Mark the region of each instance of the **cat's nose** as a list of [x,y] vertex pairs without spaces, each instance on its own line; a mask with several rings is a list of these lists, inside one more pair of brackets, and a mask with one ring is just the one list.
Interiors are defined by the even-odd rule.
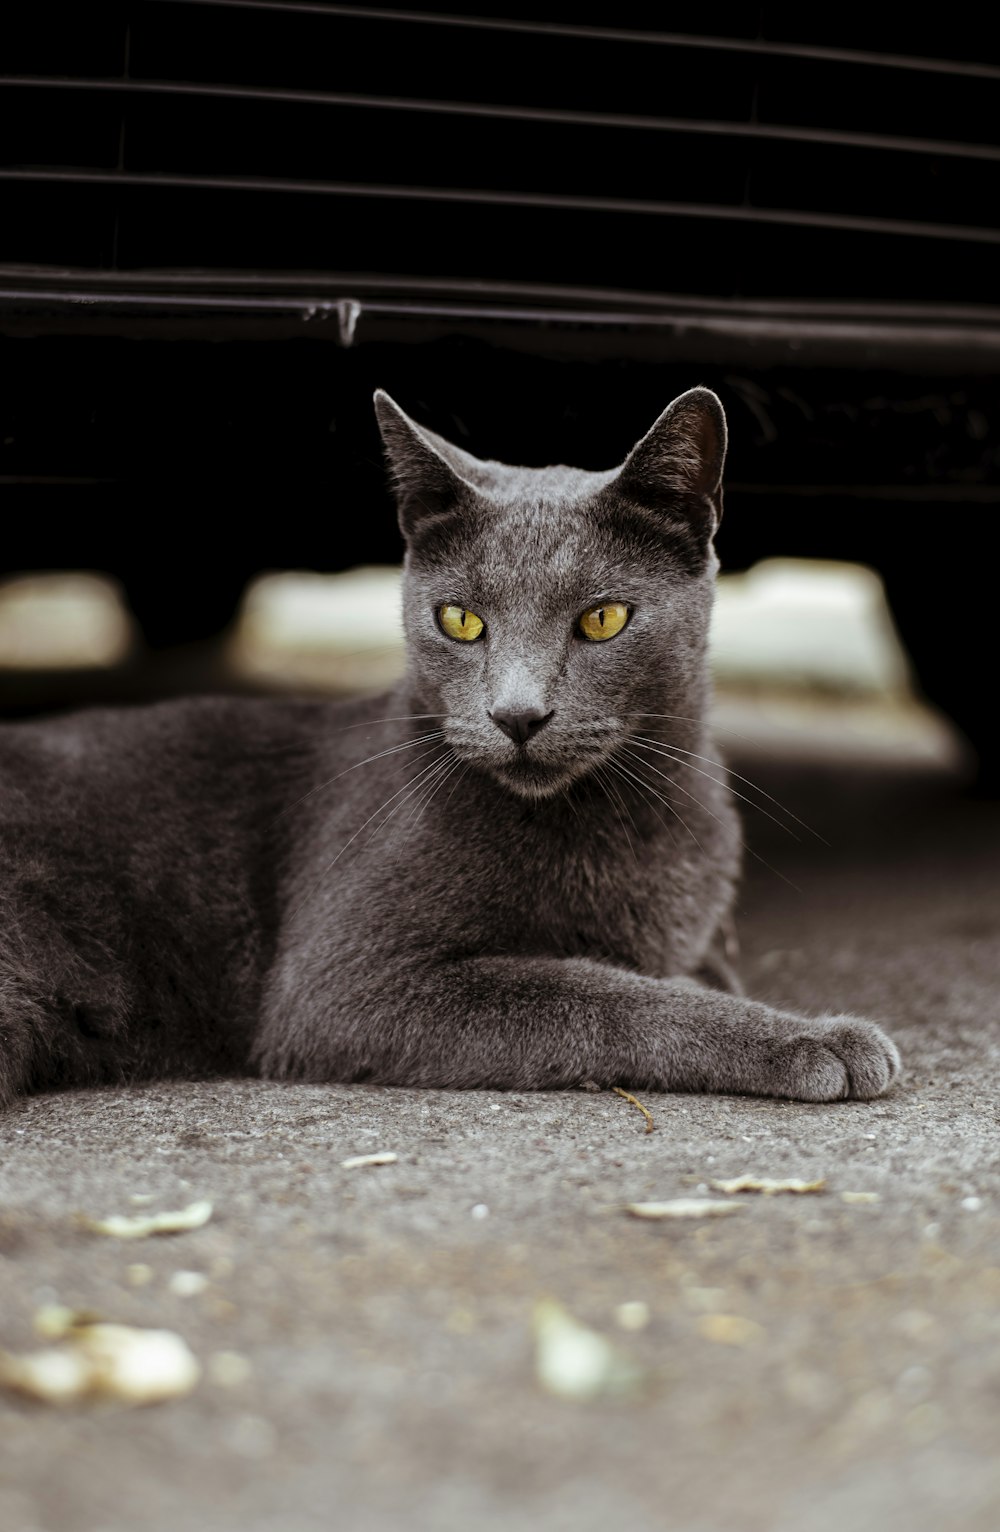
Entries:
[[513,710],[498,708],[490,713],[492,720],[515,744],[524,745],[535,734],[551,720],[554,710],[543,712],[537,709],[521,710]]

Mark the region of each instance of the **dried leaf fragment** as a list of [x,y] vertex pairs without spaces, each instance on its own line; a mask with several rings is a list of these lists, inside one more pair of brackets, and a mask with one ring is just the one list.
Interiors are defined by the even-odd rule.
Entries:
[[378,1166],[396,1163],[399,1157],[393,1152],[377,1152],[369,1154],[354,1156],[340,1162],[343,1169],[353,1169],[371,1166]]
[[767,1196],[783,1193],[801,1194],[823,1192],[826,1184],[823,1178],[809,1182],[794,1179],[780,1180],[745,1175],[731,1180],[711,1180],[709,1184],[714,1189],[729,1195],[744,1192],[757,1192]]
[[144,1216],[115,1215],[103,1220],[84,1218],[81,1222],[91,1231],[122,1239],[135,1239],[154,1234],[164,1234],[194,1230],[206,1224],[212,1215],[213,1203],[206,1199],[191,1204],[185,1209]]
[[67,1346],[38,1351],[19,1357],[0,1351],[0,1383],[38,1399],[58,1405],[70,1403],[80,1398],[88,1391],[91,1373],[87,1359]]
[[652,1220],[661,1219],[681,1219],[725,1216],[740,1211],[737,1204],[723,1202],[716,1199],[681,1198],[672,1200],[626,1204],[627,1211],[636,1217]]
[[65,1404],[84,1398],[102,1396],[137,1405],[156,1402],[190,1392],[200,1377],[200,1365],[181,1337],[169,1331],[139,1329],[122,1325],[102,1323],[81,1323],[66,1330],[63,1344],[20,1357],[0,1352],[0,1382],[48,1403]]
[[536,1376],[541,1387],[554,1396],[567,1400],[586,1401],[603,1395],[628,1393],[638,1385],[641,1375],[636,1365],[605,1338],[577,1321],[556,1300],[544,1299],[536,1304],[533,1317],[536,1349],[535,1358]]
[[655,1122],[651,1111],[644,1105],[631,1093],[618,1086],[612,1086],[611,1091],[635,1107],[642,1114],[646,1121],[646,1134],[653,1132],[655,1127]]

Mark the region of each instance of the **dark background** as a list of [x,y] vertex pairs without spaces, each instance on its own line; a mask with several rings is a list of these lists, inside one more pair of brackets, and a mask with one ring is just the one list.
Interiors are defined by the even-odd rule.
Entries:
[[[718,390],[730,417],[731,447],[720,555],[731,570],[773,553],[856,559],[879,568],[924,686],[994,760],[988,682],[997,537],[1000,320],[996,289],[1000,215],[1000,53],[984,14],[896,20],[859,7],[822,14],[790,5],[618,5],[602,14],[562,5],[492,4],[485,20],[464,7],[298,5],[227,0],[135,0],[73,10],[35,4],[4,20],[0,322],[5,569],[100,568],[120,577],[153,652],[214,635],[230,618],[246,579],[265,567],[341,568],[400,556],[369,399],[383,385],[416,417],[485,457],[606,467],[619,460],[674,394],[700,381]],[[19,710],[60,700],[51,683],[34,693],[0,675],[0,705]],[[164,684],[154,667],[133,687],[138,696]]]

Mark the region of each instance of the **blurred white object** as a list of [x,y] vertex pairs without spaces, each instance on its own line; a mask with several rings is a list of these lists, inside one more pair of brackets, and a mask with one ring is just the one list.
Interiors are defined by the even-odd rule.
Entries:
[[60,670],[113,667],[126,661],[133,647],[134,625],[116,582],[109,577],[88,573],[51,573],[22,574],[0,581],[0,668],[31,670]]
[[[714,711],[724,745],[792,752],[799,758],[859,757],[952,771],[961,763],[961,751],[949,724],[913,695],[907,658],[894,628],[880,578],[872,570],[854,564],[796,560],[768,560],[744,574],[721,577],[712,635],[713,664],[718,690]],[[229,662],[239,676],[285,689],[310,689],[329,695],[376,690],[390,685],[404,672],[405,656],[401,614],[401,570],[396,567],[365,567],[332,575],[289,572],[262,576],[249,587],[229,642]]]
[[907,694],[910,690],[908,661],[894,628],[881,580],[875,572],[860,565],[796,559],[771,559],[760,562],[744,574],[720,578],[711,636],[713,672],[721,683],[765,683],[773,686],[806,687],[851,694]]
[[577,1321],[559,1302],[543,1298],[536,1303],[533,1316],[535,1339],[535,1366],[537,1381],[545,1391],[561,1399],[584,1401],[607,1395],[623,1394],[634,1390],[640,1382],[641,1375],[636,1365],[605,1338]]
[[[721,577],[712,630],[713,667],[719,682],[817,689],[850,694],[908,694],[908,662],[895,632],[879,576],[860,565],[777,559],[761,562],[745,574]],[[390,684],[402,673],[405,662],[401,611],[401,571],[394,567],[364,567],[337,574],[286,572],[263,575],[248,587],[231,643],[230,659],[240,673],[249,677],[338,690],[377,688]]]
[[246,591],[229,646],[229,659],[238,672],[249,678],[342,691],[375,689],[390,685],[402,672],[405,665],[400,593],[401,571],[398,567],[369,566],[331,575],[303,572],[270,573],[257,578]]

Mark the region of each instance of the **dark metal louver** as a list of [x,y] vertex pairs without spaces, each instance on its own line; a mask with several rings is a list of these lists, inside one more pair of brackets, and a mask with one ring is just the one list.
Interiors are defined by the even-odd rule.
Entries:
[[4,19],[0,305],[89,299],[105,309],[289,315],[311,299],[336,306],[335,321],[349,332],[360,300],[367,316],[400,309],[697,324],[722,313],[738,324],[769,318],[904,322],[915,303],[926,322],[980,332],[1000,331],[1000,313],[973,312],[996,303],[1000,234],[1000,58],[984,16],[948,21],[948,41],[908,17],[905,57],[887,21],[826,21],[819,36],[809,12],[789,4],[671,7],[622,1],[591,26],[568,4],[494,4],[485,18],[447,4],[432,14],[414,8],[250,0],[141,0],[55,9],[37,0]]

